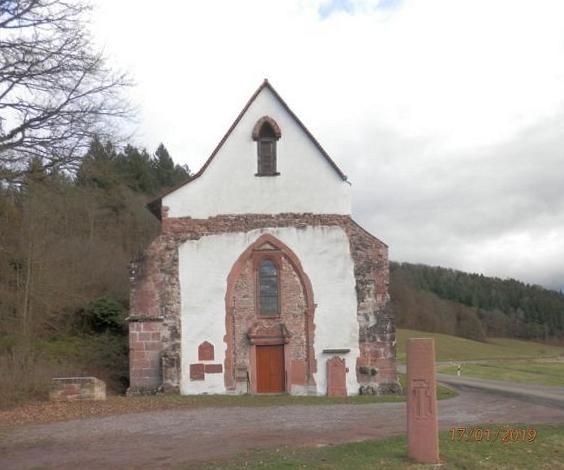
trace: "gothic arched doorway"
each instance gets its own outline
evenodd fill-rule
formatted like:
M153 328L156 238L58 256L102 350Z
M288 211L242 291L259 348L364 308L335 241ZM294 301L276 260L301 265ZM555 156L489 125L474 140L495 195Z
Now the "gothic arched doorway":
M269 234L263 234L242 253L234 264L228 276L225 300L226 310L226 332L225 383L227 390L254 393L269 393L286 392L302 394L315 387L313 375L316 371L316 361L314 353L314 303L311 283L295 253L281 241Z

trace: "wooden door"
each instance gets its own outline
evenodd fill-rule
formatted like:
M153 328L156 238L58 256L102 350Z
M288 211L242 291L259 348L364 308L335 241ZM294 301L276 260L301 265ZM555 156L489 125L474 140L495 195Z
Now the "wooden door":
M275 346L256 346L257 385L257 393L281 393L285 391L284 347L283 345L277 345Z

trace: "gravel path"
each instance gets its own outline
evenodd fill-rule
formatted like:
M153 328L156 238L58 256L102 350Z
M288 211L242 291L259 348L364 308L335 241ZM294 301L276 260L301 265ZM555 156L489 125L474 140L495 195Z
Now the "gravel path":
M55 468L107 469L118 468L166 468L178 465L227 458L245 450L278 446L312 446L378 438L405 433L405 403L384 403L365 405L298 406L211 408L160 411L17 427L0 435L0 469ZM455 398L439 402L440 429L482 423L521 423L525 424L564 423L564 409L534 404L523 406L523 402L481 391L467 390Z

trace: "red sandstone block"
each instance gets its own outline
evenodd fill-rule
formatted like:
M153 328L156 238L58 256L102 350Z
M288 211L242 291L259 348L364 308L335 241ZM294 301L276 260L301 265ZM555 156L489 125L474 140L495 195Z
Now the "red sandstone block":
M144 355L144 343L139 343L139 342L129 348L129 350L130 358L133 354L137 354L141 355L142 354ZM139 356L139 358L144 358L144 356L143 357Z
M144 343L144 350L147 351L160 351L161 349L161 344L162 343L158 342L149 341Z
M152 333L150 332L140 332L142 333L138 333L138 337L139 341L150 341L152 338Z
M64 400L67 401L75 401L80 399L80 394L71 394L73 395L68 395L64 396Z
M70 395L79 394L80 392L80 386L77 384L66 384L68 385L64 385L62 390L62 394L66 396Z
M306 385L306 370L305 361L301 360L292 360L291 365L291 385Z
M210 343L206 341L205 341L198 346L198 360L201 361L213 361L214 359L214 346Z
M131 367L138 368L150 368L153 364L148 360L134 360L132 361L131 362Z
M146 353L142 350L132 350L134 351L130 351L129 355L130 361L141 360L146 359Z
M393 383L397 381L397 375L392 373L388 373L390 374L383 374L380 376L379 383Z
M357 361L357 368L362 367L368 367L370 364L366 357L359 357Z
M222 364L206 364L204 368L205 369L205 373L221 373L223 372L223 368Z
M377 362L380 358L381 360L381 354L379 350L380 349L371 348L367 353L368 360L373 364Z
M158 369L151 367L147 368L143 368L142 370L145 376L147 377L151 377L159 374L159 373Z
M379 381L395 381L397 378L397 374L396 369L381 368L378 372L378 377Z
M144 378L140 378L136 380L135 381L134 385L135 387L146 388L153 388L157 385L154 378L150 378L146 379Z
M144 343L137 340L133 340L135 341L130 341L129 345L130 347L130 349L137 350L143 350L143 345Z
M395 363L393 358L380 358L376 363L378 367L387 368L394 368L394 365Z
M205 371L204 364L190 364L190 380L204 380L205 378Z
M143 322L142 325L142 331L147 332L154 332L159 330L159 324L156 322Z
M155 341L159 341L161 340L161 336L160 332L152 332L151 335L151 340Z

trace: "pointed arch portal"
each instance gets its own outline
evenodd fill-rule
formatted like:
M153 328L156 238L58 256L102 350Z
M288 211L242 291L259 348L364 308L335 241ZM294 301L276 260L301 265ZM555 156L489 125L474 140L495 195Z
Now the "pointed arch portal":
M315 306L312 284L304 270L298 257L288 246L271 234L262 234L240 255L228 273L225 299L226 351L224 369L225 389L232 391L248 391L254 393L288 391L305 391L310 387L315 387L314 375L317 367L314 349L314 320ZM261 315L260 282L260 269L266 259L268 266L275 266L279 273L277 289L279 308L274 314Z

